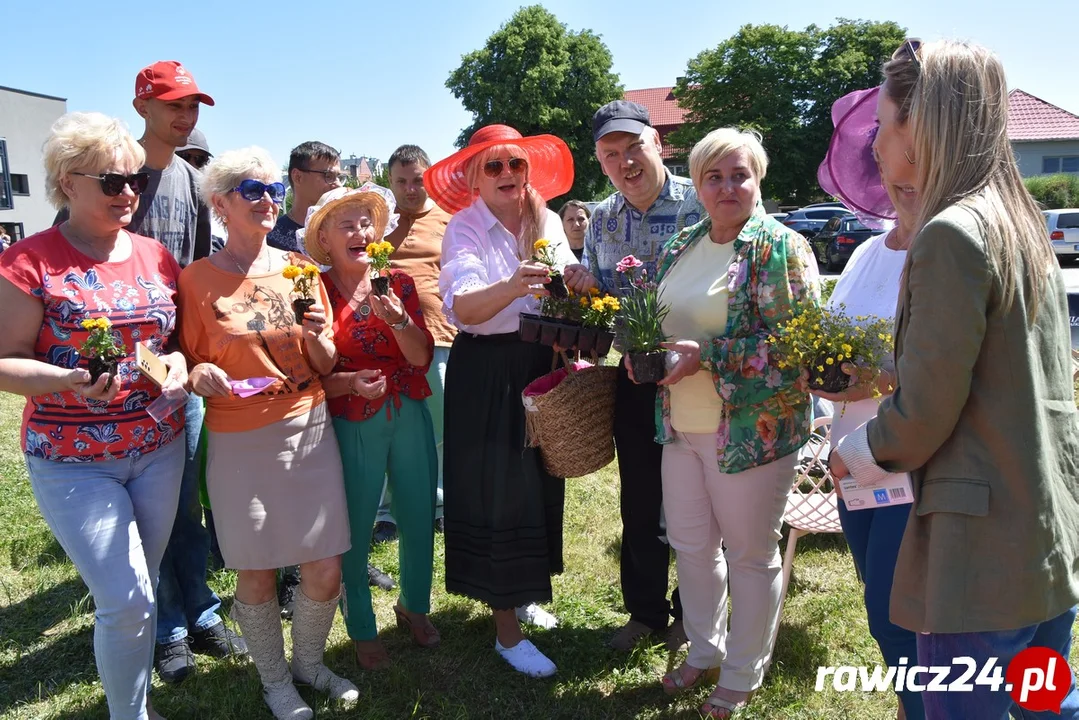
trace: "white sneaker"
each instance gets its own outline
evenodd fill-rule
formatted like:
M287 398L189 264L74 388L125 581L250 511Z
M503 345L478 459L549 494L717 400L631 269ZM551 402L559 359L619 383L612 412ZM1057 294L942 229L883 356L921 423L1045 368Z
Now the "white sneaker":
M508 649L503 647L500 642L496 639L495 649L514 669L530 677L537 678L549 677L557 671L556 665L532 644L529 640L525 639L516 645Z
M521 606L515 609L516 616L520 621L545 629L552 629L558 626L558 619L533 602L526 606Z

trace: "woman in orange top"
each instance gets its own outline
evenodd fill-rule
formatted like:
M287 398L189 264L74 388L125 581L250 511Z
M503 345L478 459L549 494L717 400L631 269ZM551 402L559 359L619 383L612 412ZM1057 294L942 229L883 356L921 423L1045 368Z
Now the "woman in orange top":
M190 363L193 390L206 398L207 482L220 547L227 566L239 570L233 614L247 637L250 654L261 676L266 702L277 719L311 718L314 714L298 695L292 680L325 690L340 701L355 702L359 693L352 683L334 674L323 664L323 653L340 594L340 557L350 546L342 467L319 376L331 372L336 358L325 290L319 282L317 299L298 326L289 298L294 283L282 274L287 266L311 264L302 254L271 250L264 241L275 222L285 193L276 165L265 150L252 148L224 153L206 168L201 190L229 231L223 251L189 265L180 276L181 343ZM280 613L275 586L276 568L300 564L302 581L293 612L291 673L284 655ZM238 383L258 377L269 383L259 393L244 397Z

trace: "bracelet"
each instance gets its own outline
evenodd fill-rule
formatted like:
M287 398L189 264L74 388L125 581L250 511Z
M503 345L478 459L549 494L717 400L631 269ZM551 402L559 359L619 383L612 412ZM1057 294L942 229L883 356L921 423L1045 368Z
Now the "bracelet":
M354 385L354 381L359 373L353 372L350 377L348 384L348 388L350 395L355 396L359 394Z
M395 331L401 331L405 330L408 326L410 322L410 319L406 311L403 319L398 323L390 324L391 329Z

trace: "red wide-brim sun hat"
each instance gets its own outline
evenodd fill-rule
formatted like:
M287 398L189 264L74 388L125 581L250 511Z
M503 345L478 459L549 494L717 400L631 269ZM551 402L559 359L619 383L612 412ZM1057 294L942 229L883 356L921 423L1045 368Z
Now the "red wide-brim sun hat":
M501 145L512 145L519 148L528 161L528 181L545 201L568 192L572 186L574 177L573 161L569 146L558 137L547 134L524 137L512 127L496 124L482 127L472 135L467 146L427 169L423 175L424 186L429 196L446 212L453 214L473 204L473 192L466 179L465 168L469 160L490 147Z
M873 153L873 143L877 132L876 107L880 87L851 92L837 100L832 107L832 117L835 128L831 138L826 156L818 169L818 181L822 189L839 199L869 227L879 226L881 222L897 219L897 214L882 182L880 171Z

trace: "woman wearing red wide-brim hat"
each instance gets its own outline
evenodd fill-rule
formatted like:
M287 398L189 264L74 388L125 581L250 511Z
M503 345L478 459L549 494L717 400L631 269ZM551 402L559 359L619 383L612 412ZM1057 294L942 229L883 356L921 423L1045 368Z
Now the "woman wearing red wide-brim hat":
M536 240L547 239L550 256L570 287L584 292L593 281L569 248L559 217L545 207L545 200L569 191L573 178L572 158L565 142L551 135L525 137L509 126L493 125L478 129L465 148L428 169L424 175L425 190L445 210L455 214L447 226L443 240L440 288L447 317L459 328L447 364L445 388L444 470L446 570L446 590L482 601L492 607L497 633L495 648L515 669L532 677L547 677L556 671L555 665L522 635L518 617L552 627L556 619L534 605L552 600L550 574L562 572L562 525L565 480L547 475L537 449L525 448L525 418L520 396L526 385L551 369L552 348L522 342L517 335L520 312L537 312L551 268L532 259Z

